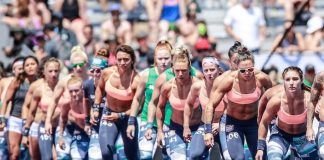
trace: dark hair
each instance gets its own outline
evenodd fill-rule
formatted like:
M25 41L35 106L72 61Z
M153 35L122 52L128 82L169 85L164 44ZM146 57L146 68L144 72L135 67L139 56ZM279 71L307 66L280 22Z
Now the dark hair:
M239 48L238 50L237 54L238 52L237 64L238 64L243 61L247 60L251 60L254 65L254 57L252 53L244 46L241 46L240 50Z
M117 55L119 51L124 52L130 55L132 62L132 69L136 68L135 67L136 58L135 53L132 47L131 46L122 44L123 45L119 45L116 49L116 55Z
M51 58L47 56L43 58L42 58L40 62L40 65L38 67L38 77L44 78L44 66L46 62Z
M239 41L235 41L234 45L230 47L229 51L228 52L228 57L230 58L236 53L238 53L238 51L242 46L242 45Z
M301 86L302 90L305 90L310 91L310 88L304 85L303 81L302 83L303 80L303 71L298 67L294 66L290 66L286 68L285 68L282 74L282 78L284 79L287 72L290 71L294 71L298 73L299 79L300 77L302 84L301 82Z
M30 56L25 57L23 63L23 67L24 67L27 60L29 59L33 59L39 67L39 62L36 57L30 55ZM27 76L25 70L20 74L18 76L18 78L17 78L20 83L22 83L26 77Z

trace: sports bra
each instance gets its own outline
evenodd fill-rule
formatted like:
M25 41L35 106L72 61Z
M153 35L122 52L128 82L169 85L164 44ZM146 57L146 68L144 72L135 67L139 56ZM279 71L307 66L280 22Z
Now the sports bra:
M306 121L307 111L306 107L307 108L305 104L307 104L305 100L304 101L304 107L305 109L303 113L296 115L292 115L283 110L283 104L282 102L283 92L280 99L280 108L277 114L278 115L278 119L283 122L290 125L304 124ZM307 97L306 99L308 99Z
M239 92L234 89L234 87L235 79L232 88L226 95L227 95L227 99L232 102L239 104L250 104L255 102L260 98L261 94L261 90L260 88L256 86L255 90L251 93L244 94Z
M205 87L204 83L201 87L199 94L199 101L203 110L205 110L207 104L208 104L209 99L202 91L203 86L205 89ZM223 111L225 107L224 102L223 103L223 99L215 109L214 111L219 112ZM226 97L222 98L224 99Z
M48 105L47 104L43 104L45 103L40 101L38 105L40 109L44 112L46 112L48 108Z
M115 75L115 70L110 76L108 80L106 82L105 89L107 94L112 97L119 100L124 101L129 101L133 99L134 93L132 92L131 85L134 72L134 71L132 72L131 77L130 83L128 88L126 90L122 89L119 89L111 85L110 80L110 79L113 75L114 73Z
M70 109L70 113L74 118L79 119L85 119L86 115L83 113L78 113L76 112L72 109Z
M186 99L182 99L175 97L173 93L172 94L173 86L170 91L169 102L172 107L173 108L180 111L183 111L186 103ZM194 105L194 108L197 108L199 106L199 102L197 100ZM175 79L173 79L172 81L172 85L174 83Z

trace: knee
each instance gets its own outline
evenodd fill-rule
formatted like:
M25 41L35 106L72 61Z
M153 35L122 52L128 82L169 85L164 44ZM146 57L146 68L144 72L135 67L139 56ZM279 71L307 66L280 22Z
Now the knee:
M268 146L267 151L267 155L268 159L274 160L278 160L283 159L284 155L283 149L278 145L277 144L273 144ZM270 143L271 143L270 141L269 145Z
M204 152L204 150L192 148L190 150L190 155L189 153L190 160L200 159L202 156Z
M101 150L103 159L109 159L113 157L114 151L113 153L114 146L112 145L108 145L105 147L101 147Z

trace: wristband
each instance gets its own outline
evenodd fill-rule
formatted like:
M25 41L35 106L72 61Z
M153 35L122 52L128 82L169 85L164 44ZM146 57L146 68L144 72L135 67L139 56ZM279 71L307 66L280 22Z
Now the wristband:
M153 123L151 122L147 122L146 127L148 129L152 129L153 127Z
M120 112L122 113L118 113L118 115L120 119L124 119L126 117L126 113L124 112Z
M0 116L0 123L3 124L1 123L5 124L6 122L6 118L4 116Z
M135 125L136 117L132 116L129 116L128 123L128 125Z
M212 126L209 122L209 124L205 124L205 133L212 133Z
M261 139L258 139L257 144L257 150L262 150L263 152L266 148L266 141Z
M85 117L85 123L86 125L90 125L90 116L89 115Z
M29 135L30 128L27 127L23 129L22 135L26 137L30 136Z
M98 113L100 106L100 104L94 104L92 107L92 108L94 112L97 111Z

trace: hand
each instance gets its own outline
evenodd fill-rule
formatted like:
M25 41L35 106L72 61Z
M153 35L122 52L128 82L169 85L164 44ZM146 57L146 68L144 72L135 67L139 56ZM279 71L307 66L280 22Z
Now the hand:
M118 113L111 112L111 114L109 115L103 115L102 120L110 121L114 121L113 122L118 120L120 118L118 114Z
M210 148L213 147L214 143L214 137L212 133L205 133L204 137L205 145Z
M91 135L91 126L89 125L85 125L84 130L88 135Z
M161 130L160 133L158 130L157 137L157 142L159 147L162 148L163 148L164 144L165 146L164 139L164 134Z
M263 154L264 154L262 150L258 150L255 157L256 160L262 160L263 158Z
M61 137L60 136L59 143L59 147L63 150L65 150L65 143L63 138Z
M45 130L46 134L51 135L52 133L52 126L51 122L46 122L45 125Z
M97 124L99 120L99 111L93 111L91 116L90 123L93 125L97 125Z
M216 135L219 131L219 123L212 123L212 131L213 135Z
M315 140L315 136L314 132L312 128L307 128L306 135L307 140L310 141L314 141Z
M135 134L135 125L128 125L126 132L127 132L127 136L129 139L133 139Z
M5 127L5 123L0 123L0 131L3 131Z
M185 142L189 143L191 140L191 131L189 127L184 127L183 134L183 135Z
M153 132L151 128L148 128L145 133L145 135L144 135L147 140L151 140L152 138L152 132Z
M28 137L27 136L23 136L22 139L21 144L25 146L28 146L29 142L28 141Z

